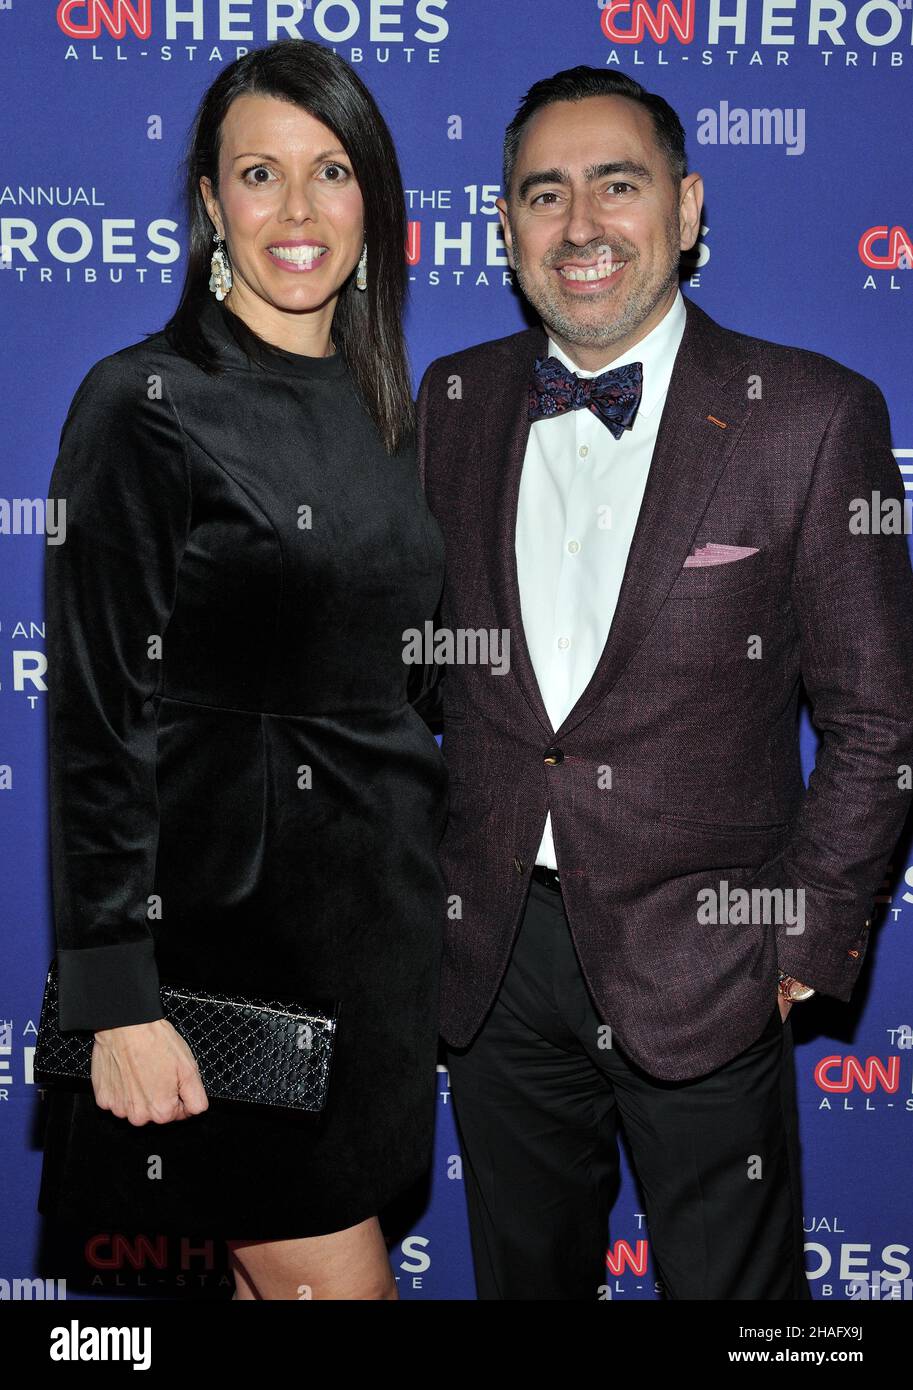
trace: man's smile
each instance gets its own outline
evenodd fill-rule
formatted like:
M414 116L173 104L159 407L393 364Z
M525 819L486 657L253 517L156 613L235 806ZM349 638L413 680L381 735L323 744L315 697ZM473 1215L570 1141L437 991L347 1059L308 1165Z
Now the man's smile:
M575 293L591 293L595 290L601 290L617 282L627 263L623 260L613 261L601 260L590 262L569 260L560 263L553 268L565 286Z

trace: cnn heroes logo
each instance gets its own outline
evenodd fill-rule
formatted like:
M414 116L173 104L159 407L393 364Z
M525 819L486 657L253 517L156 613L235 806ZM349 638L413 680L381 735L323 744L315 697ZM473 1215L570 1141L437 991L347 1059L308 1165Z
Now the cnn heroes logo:
M876 48L913 34L913 8L908 0L867 0L852 11L850 6L837 0L809 0L797 15L794 0L717 0L701 0L700 13L705 23L703 42L712 45L744 46L751 42L763 46L791 47L800 41L811 47L845 48L848 40ZM671 39L688 46L696 39L697 0L683 0L677 4L662 0L599 0L601 34L612 44L636 45L647 40L663 46ZM705 51L701 56L705 64L712 61L713 55ZM782 53L784 63L789 55Z
M0 216L0 271L9 272L21 282L36 272L41 283L53 282L57 270L68 284L75 277L78 283L94 283L99 273L92 260L108 268L105 279L110 283L121 283L126 275L144 284L149 276L164 284L172 282L172 267L181 260L181 243L177 240L178 224L170 218L156 218L146 224L144 232L134 217L100 217L94 220L66 213L45 224L33 217L6 212ZM104 207L94 191L79 187L0 187L0 208L48 205L52 207Z
M398 46L405 61L410 63L417 50L409 44L418 43L428 62L438 62L439 50L432 46L441 44L449 35L449 24L444 15L449 0L287 0L165 0L153 9L152 0L112 3L108 0L62 0L57 9L57 24L67 39L92 43L87 53L79 42L70 43L64 56L68 62L84 57L103 62L107 51L95 40L116 40L115 61L126 61L137 51L135 44L120 41L156 39L153 20L162 16L160 58L168 62L176 56L170 44L187 40L180 52L190 61L197 57L198 44L235 45L234 57L249 51L240 44L311 38L335 46L353 41L388 46L380 60L389 62L390 46ZM217 48L209 49L208 61L224 61L224 54ZM364 51L359 49L348 52L349 61L363 61Z

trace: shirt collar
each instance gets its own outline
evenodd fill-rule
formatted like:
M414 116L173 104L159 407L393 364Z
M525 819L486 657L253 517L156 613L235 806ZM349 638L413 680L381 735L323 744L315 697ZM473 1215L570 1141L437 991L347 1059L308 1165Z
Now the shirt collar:
M588 371L576 366L554 341L548 336L548 355L554 356L568 369L581 378L592 378L609 369L639 360L643 365L643 384L639 413L648 415L665 396L686 322L686 308L680 288L671 306L660 322L632 348L595 371Z

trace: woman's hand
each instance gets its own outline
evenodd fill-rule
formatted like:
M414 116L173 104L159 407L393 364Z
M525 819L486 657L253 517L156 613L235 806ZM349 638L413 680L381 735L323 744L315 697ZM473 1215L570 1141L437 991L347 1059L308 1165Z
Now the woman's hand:
M165 1018L151 1022L96 1031L91 1062L91 1075L96 1102L101 1107L137 1126L152 1122L163 1124L203 1112L208 1108L208 1101L193 1054L184 1039Z

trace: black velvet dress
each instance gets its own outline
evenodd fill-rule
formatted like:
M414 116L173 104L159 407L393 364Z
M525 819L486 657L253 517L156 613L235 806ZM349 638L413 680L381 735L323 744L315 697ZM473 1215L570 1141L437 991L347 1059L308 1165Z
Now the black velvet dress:
M343 357L249 360L224 325L226 310L211 298L200 319L229 369L213 378L171 349L162 332L100 360L80 384L64 426L48 496L66 499L66 541L46 549L51 844L62 1027L99 1029L160 1018L159 982L183 981L211 991L293 1000L340 999L341 1011L328 1102L322 1116L211 1099L208 1111L173 1123L136 1126L98 1107L91 1092L49 1089L39 1211L66 1222L122 1232L187 1232L241 1239L289 1239L341 1230L377 1213L421 1176L430 1163L434 1109L440 934L446 890L435 858L447 811L447 774L434 736L410 700L403 634L434 616L443 576L443 538L424 501L412 448L391 459L359 402Z

